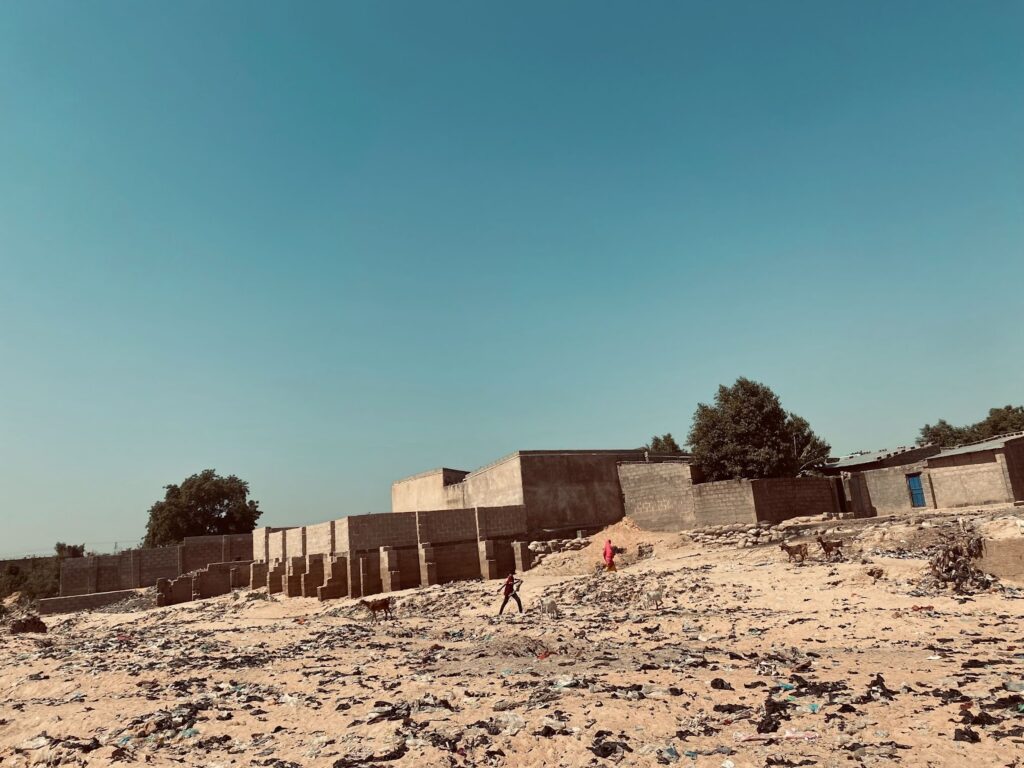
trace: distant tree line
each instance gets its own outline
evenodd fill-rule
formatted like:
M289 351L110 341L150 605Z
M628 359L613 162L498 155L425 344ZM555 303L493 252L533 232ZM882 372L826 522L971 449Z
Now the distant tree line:
M999 408L991 408L986 418L974 424L962 426L954 426L942 418L934 424L925 424L921 429L917 441L918 445L935 444L946 447L983 440L1011 432L1024 431L1024 406L1007 405Z

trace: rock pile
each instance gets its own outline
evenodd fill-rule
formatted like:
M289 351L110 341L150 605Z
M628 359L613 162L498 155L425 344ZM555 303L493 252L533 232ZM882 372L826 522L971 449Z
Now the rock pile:
M46 624L36 615L30 614L22 618L14 619L10 624L10 634L35 633L46 633L47 629Z
M755 524L732 524L716 526L709 526L688 531L687 536L693 541L704 544L713 544L737 547L750 547L781 542L785 537L785 532L776 525L763 521Z
M589 546L591 542L590 539L582 538L574 538L572 539L555 539L544 541L533 541L528 544L528 548L533 554L533 565L537 565L546 557L551 554L576 551L583 549Z

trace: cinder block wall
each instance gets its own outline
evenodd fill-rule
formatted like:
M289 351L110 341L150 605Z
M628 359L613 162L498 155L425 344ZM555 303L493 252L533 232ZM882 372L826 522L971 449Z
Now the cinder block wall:
M683 462L667 462L663 463L623 463L618 465L618 475L623 496L625 513L641 528L654 531L676 531L692 528L697 524L694 506L692 466Z
M306 555L329 555L336 551L335 546L335 521L327 521L329 522L308 526L306 528Z
M757 519L753 491L750 481L742 480L727 480L693 485L694 516L697 527L742 523L755 523Z
M526 507L530 531L581 529L599 527L612 524L621 520L625 513L617 468L620 460L636 459L636 453L624 454L609 453L559 454L520 452L520 458L523 487L523 503ZM474 503L482 503L474 496Z
M1024 439L1007 443L1003 451L1005 466L1009 481L1012 495L1015 501L1024 501Z
M468 541L477 542L477 519L476 510L472 509L446 510L422 511L416 513L418 537L418 543L440 544L450 542Z
M907 513L913 511L907 479L908 475L921 473L926 508L933 508L935 504L928 472L923 461L909 465L866 471L859 474L867 494L867 501L872 515L883 515Z
M65 596L75 596L95 592L95 586L94 575L96 566L94 557L83 557L63 560L61 564L60 587L60 595Z
M751 481L756 520L777 523L791 518L835 513L839 511L832 484L828 478L776 478Z
M282 529L270 532L268 538L268 562L279 562L285 559L286 555L285 544L285 537L288 529Z
M524 536L528 529L526 511L522 504L513 506L493 507L477 507L475 511L476 517L477 537L481 540L507 538L511 539Z
M141 562L140 569L140 586L154 585L159 578L173 579L180 575L179 564L179 553L177 547L169 547L165 548L135 550Z
M284 533L285 537L285 546L288 558L301 557L306 554L305 547L305 527L288 528Z
M940 508L1010 502L1014 500L1005 458L1002 452L990 450L931 459L926 463L936 506Z
M336 550L351 552L378 550L380 546L405 547L414 547L418 544L416 517L415 512L359 515L345 518L345 539L340 538L336 528L339 543Z

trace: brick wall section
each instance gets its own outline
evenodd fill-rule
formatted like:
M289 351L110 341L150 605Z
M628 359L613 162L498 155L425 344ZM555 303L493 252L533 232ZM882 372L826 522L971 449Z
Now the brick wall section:
M907 479L909 475L920 474L925 498L925 508L934 508L935 504L928 472L923 461L909 465L866 471L858 475L864 487L869 516L909 513L915 509L912 505Z
M659 463L623 463L618 465L618 475L624 501L625 513L641 528L654 531L677 531L692 528L696 525L694 506L692 468L689 464L681 462Z
M475 543L477 536L477 515L475 509L457 509L416 512L416 518L419 544L425 543L436 544L471 540Z
M60 591L61 596L73 596L95 592L94 572L95 564L95 557L83 557L64 560L61 564Z
M742 480L727 480L693 485L694 514L697 527L705 526L757 522L753 492L750 481Z
M44 615L48 614L65 613L102 607L115 603L138 594L137 590L118 590L105 592L42 599L37 602L38 613Z
M305 527L297 527L285 530L285 546L288 558L304 557L306 553L305 544Z
M494 507L479 507L475 509L476 516L477 538L481 540L500 538L513 538L523 536L527 533L527 517L525 507L521 505Z
M140 561L140 581L139 586L147 586L155 584L159 578L174 578L180 575L179 553L177 546L157 549L144 549L135 551Z
M1024 537L1018 536L1013 538L985 540L983 556L975 564L983 571L1004 579L1024 583Z
M989 450L945 457L928 459L927 467L936 506L940 508L1007 502L1013 502L1013 497L1004 455L994 450Z
M347 540L338 539L338 551L357 552L372 550L376 551L382 546L404 547L415 546L417 542L416 512L407 512L403 513L385 513L353 516L345 519L347 523Z
M1015 501L1024 501L1024 440L1007 441L1003 452L1012 495Z
M826 478L779 478L756 480L751 482L757 520L776 523L795 517L812 516L836 513L838 508L831 481Z
M268 561L270 563L284 560L286 556L285 543L286 528L281 530L273 531L268 535Z
M335 521L328 522L306 527L306 555L329 555L336 551L335 544Z

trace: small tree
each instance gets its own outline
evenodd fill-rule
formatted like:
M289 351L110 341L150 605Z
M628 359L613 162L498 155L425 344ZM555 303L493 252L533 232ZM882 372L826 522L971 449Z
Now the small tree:
M73 545L62 542L57 542L55 546L55 553L58 559L83 557L85 552L85 548L84 544L78 545Z
M248 484L234 475L219 477L212 468L188 478L179 485L165 485L165 497L150 508L146 532L142 545L147 548L165 546L180 543L186 536L219 535L251 532L261 514L257 501L248 499Z
M695 462L703 471L707 480L742 478L751 479L794 476L802 469L828 457L831 446L814 433L805 419L783 409L778 397L769 387L741 376L732 387L720 386L713 405L698 404L688 440Z
M654 435L650 442L645 447L650 453L657 454L672 454L683 453L682 449L674 438L671 433L667 433L661 436Z

